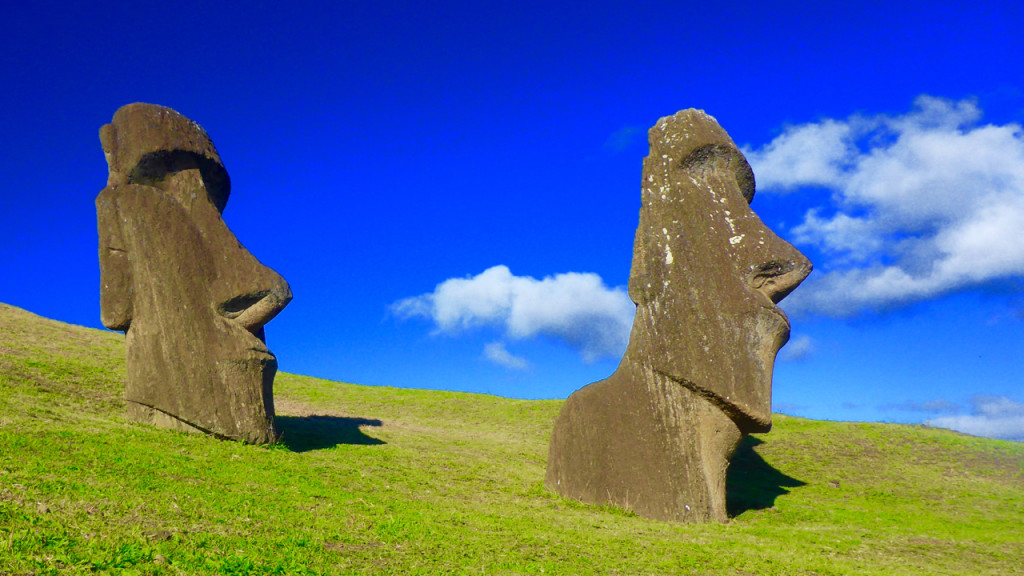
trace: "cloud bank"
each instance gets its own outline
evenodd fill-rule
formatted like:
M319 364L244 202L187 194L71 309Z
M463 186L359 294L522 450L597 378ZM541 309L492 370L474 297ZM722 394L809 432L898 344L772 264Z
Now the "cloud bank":
M910 112L899 116L852 116L844 120L829 119L790 127L763 148L745 151L755 171L759 190L781 192L814 186L831 191L829 205L810 210L791 232L796 243L817 246L831 260L783 303L788 310L846 317L864 310L891 308L1024 275L1024 243L1017 237L1024 228L1024 134L1020 125L978 125L983 113L970 99L957 102L921 95Z
M986 396L978 395L972 401L971 413L967 415L953 415L937 417L925 421L926 425L950 429L973 435L994 438L1024 442L1024 403L1016 402L1005 397Z
M422 317L432 320L439 332L454 334L474 327L493 326L501 328L507 338L519 340L545 336L560 340L579 352L585 361L591 362L603 357L621 356L627 344L635 309L624 288L607 288L598 274L572 272L548 276L540 280L527 276L514 276L506 266L498 265L472 277L448 279L437 285L433 292L401 300L391 306L392 313L401 318ZM485 351L485 357L499 364L512 367L516 360L525 361L512 355L501 345Z

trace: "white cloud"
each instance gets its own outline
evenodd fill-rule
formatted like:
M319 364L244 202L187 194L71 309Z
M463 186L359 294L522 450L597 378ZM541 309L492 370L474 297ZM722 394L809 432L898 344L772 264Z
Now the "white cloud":
M820 123L806 124L789 128L781 135L759 150L743 149L754 170L758 187L766 189L787 190L802 186L828 186L837 185L842 181L844 169L850 164L857 153L853 140L854 134L852 123L827 119Z
M812 354L814 350L814 341L808 336L804 335L793 339L786 344L782 351L782 359L786 361L792 361L796 362L804 360Z
M808 186L829 188L833 193L827 205L807 211L802 223L791 230L797 243L817 246L830 260L808 282L784 302L786 309L840 316L905 304L983 285L992 281L1024 276L1024 243L1017 237L1024 228L1024 132L1019 124L977 126L982 111L970 100L957 102L921 95L910 112L902 116L852 117L791 127L765 147L748 152L760 189L782 191Z
M499 341L495 341L485 345L483 353L485 358L499 365L510 369L519 370L526 370L529 366L528 361L524 358L514 355L508 351L504 343Z
M1016 402L1005 397L983 396L976 396L972 401L972 410L970 415L960 415L946 416L930 419L924 423L930 426L947 428L973 435L1024 442L1024 403Z
M884 248L883 239L873 234L874 223L863 217L853 217L839 212L830 218L819 218L819 209L812 209L807 212L803 223L793 229L794 241L804 244L813 244L822 236L828 238L832 252L846 253L848 260L863 261Z
M561 340L581 353L585 361L589 362L605 356L614 357L623 354L627 343L635 309L624 288L607 288L598 274L569 272L546 277L540 280L526 276L514 276L506 266L498 265L472 277L448 279L438 285L433 292L401 300L392 305L392 312L403 318L418 316L433 319L439 332L454 333L473 327L489 325L503 327L506 337L513 339L527 339L542 335Z
M630 125L626 125L613 132L606 140L603 145L604 149L614 153L622 152L630 146L643 140L644 135L646 135L646 130L643 126Z

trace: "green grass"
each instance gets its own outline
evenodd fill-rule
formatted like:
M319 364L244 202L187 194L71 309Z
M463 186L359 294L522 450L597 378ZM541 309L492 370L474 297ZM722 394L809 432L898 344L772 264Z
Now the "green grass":
M561 401L518 401L482 395L352 385L280 373L275 387L283 442L269 447L250 446L129 423L122 418L123 336L59 323L0 304L0 574L696 574L701 575L1024 574L1024 444L977 438L925 427L815 421L777 415L774 432L749 439L738 452L729 477L730 525L676 525L646 520L613 508L577 504L545 491L542 484L549 431Z

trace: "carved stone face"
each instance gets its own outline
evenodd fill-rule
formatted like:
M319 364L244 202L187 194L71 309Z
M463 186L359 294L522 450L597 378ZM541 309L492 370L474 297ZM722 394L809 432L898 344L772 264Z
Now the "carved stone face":
M643 203L635 243L629 295L639 305L627 356L631 361L697 391L726 412L744 432L766 431L771 425L771 377L776 353L789 339L789 321L776 305L811 272L811 264L797 249L774 234L749 207L754 194L754 174L735 145L714 119L699 111L689 110L661 120L650 132L650 155L644 160Z
M121 108L99 134L110 171L108 186L96 197L100 243L102 321L108 328L126 331L128 379L125 395L131 418L176 428L200 430L250 442L265 442L274 440L272 386L277 362L264 343L263 328L292 298L286 281L246 251L221 218L230 190L229 178L210 139L199 126L171 109L147 104L133 104Z

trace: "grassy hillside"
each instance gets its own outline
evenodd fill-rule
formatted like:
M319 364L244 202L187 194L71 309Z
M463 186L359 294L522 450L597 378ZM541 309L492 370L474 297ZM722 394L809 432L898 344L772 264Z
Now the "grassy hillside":
M256 447L126 423L122 416L123 336L55 322L0 304L0 575L17 574L693 574L703 575L1024 574L1024 444L983 439L923 427L825 422L778 416L773 433L750 439L739 451L728 480L733 521L727 525L675 525L649 521L619 510L578 504L548 493L542 486L548 432L561 402L512 400L479 395L351 385L280 373L276 388L283 442L273 447Z

